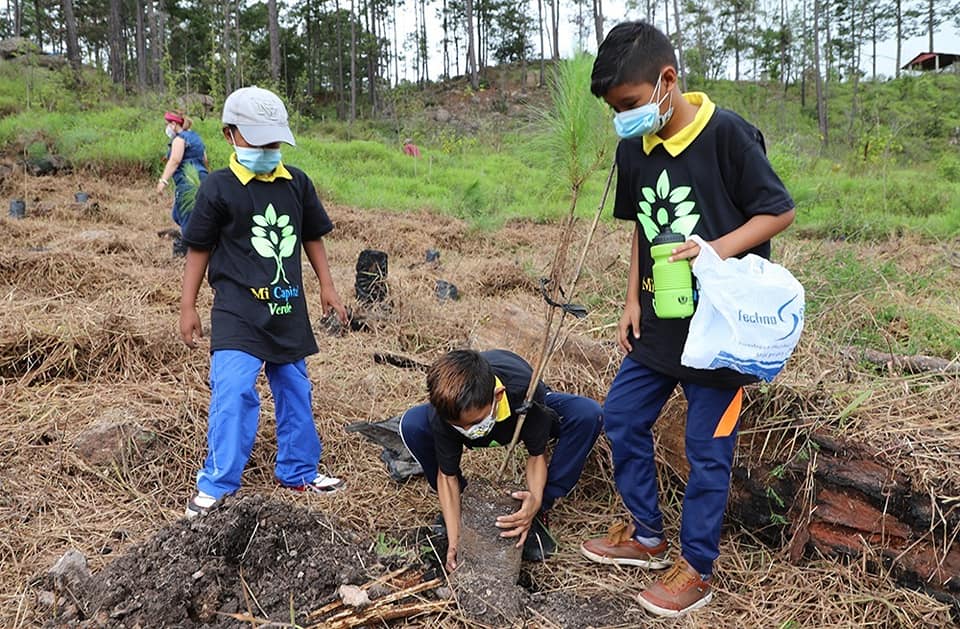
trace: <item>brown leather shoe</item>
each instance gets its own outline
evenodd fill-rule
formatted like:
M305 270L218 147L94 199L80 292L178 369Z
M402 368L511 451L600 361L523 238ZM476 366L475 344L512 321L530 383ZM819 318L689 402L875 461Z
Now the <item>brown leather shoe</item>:
M704 606L712 600L712 587L710 582L702 579L697 571L693 568L681 557L663 577L638 595L638 602L648 611L659 616L674 617Z
M581 553L590 560L598 563L636 566L651 569L662 569L668 567L671 563L667 556L668 544L664 538L656 547L647 547L641 544L634 538L635 528L633 524L617 523L611 526L606 537L590 539L582 543L580 547Z

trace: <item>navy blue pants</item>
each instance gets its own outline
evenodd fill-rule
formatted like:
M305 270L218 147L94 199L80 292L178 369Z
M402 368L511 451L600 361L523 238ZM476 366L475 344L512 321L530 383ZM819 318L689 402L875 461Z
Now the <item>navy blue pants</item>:
M727 501L742 389L720 389L680 381L688 405L685 438L685 448L690 471L684 496L680 536L682 555L690 565L703 574L711 574L713 561L718 557L721 526ZM604 407L604 428L611 445L616 486L633 518L639 535L650 537L663 535L663 517L658 505L658 489L652 428L668 398L678 383L677 379L653 370L628 357L624 361L610 388Z
M548 465L548 474L541 509L546 510L553 506L556 499L567 495L578 481L585 465L586 459L602 428L601 406L593 399L570 394L549 391L543 402L560 416L560 422L554 425L550 435L557 440ZM402 416L400 422L400 434L407 448L420 464L431 487L436 491L438 468L433 436L428 421L429 404L422 404L407 410ZM466 483L461 478L461 488Z
M258 427L260 402L255 386L260 370L264 369L274 398L276 417L277 454L275 468L276 479L283 485L294 486L309 484L318 476L317 467L321 453L321 444L314 422L311 403L311 383L307 374L304 360L286 364L267 363L254 356L238 350L219 350L212 353L210 372L211 396L207 437L208 452L203 468L197 474L197 489L217 499L240 489L242 473L251 453Z

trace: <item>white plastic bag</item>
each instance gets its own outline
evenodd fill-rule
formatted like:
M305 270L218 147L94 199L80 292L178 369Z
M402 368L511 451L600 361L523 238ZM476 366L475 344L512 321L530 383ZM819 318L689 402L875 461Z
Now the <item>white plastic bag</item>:
M805 296L803 287L787 269L754 254L722 260L714 250L698 236L690 236L701 248L691 268L698 281L699 300L690 324L688 336L681 357L681 364L688 367L704 369L730 368L743 373L757 376L769 382L779 373L796 346L803 328Z

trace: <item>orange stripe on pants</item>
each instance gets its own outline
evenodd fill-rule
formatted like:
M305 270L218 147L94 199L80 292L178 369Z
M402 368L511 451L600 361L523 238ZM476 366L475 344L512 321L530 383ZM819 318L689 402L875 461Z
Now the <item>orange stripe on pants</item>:
M737 424L742 406L743 390L741 386L737 391L734 397L721 417L713 436L715 438L722 438L730 436Z

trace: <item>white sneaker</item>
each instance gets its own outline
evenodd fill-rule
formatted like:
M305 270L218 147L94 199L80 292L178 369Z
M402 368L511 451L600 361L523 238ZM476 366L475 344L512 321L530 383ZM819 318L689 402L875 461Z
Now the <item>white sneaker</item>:
M327 495L335 493L345 488L347 484L341 479L318 473L317 477L309 483L303 485L295 486L284 485L284 487L297 491L307 491Z
M218 503L217 499L203 492L198 492L189 502L185 511L185 518L191 519L201 515L205 515L212 507Z

